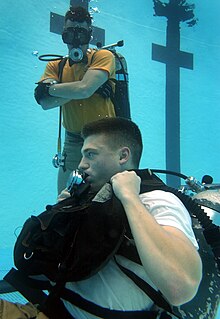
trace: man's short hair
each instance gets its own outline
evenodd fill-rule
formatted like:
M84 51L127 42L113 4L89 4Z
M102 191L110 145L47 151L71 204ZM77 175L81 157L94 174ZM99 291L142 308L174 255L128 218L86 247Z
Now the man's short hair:
M133 165L134 163L135 168L138 168L140 161L142 153L143 147L142 138L140 130L136 124L132 121L124 118L116 117L118 118L107 118L98 120L94 122L89 123L84 126L81 133L83 140L92 135L103 134L107 136L110 144L112 148L118 148L126 146L131 150L131 154Z
M68 20L80 22L87 22L87 23L90 27L92 23L92 18L89 13L85 8L78 6L80 7L73 7L71 6L69 10L66 12L65 17L65 23Z

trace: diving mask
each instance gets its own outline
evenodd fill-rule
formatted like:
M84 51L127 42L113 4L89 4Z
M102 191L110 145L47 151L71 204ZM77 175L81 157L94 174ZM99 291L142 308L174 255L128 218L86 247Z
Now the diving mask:
M88 30L84 28L80 27L69 27L63 30L62 37L63 42L67 44L72 45L76 48L82 45L88 44L91 38L91 32L92 32L91 28Z

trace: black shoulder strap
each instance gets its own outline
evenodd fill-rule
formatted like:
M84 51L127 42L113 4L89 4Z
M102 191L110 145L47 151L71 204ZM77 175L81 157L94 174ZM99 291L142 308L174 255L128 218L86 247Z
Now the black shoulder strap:
M58 65L58 74L59 82L62 82L62 79L63 69L65 65L68 58L67 57L63 57L65 58L62 58Z
M90 66L93 62L94 58L97 51L98 50L92 49L93 52L91 57L90 60L89 64L87 65Z
M61 140L62 122L62 107L60 104L59 110L58 127L58 131L57 148L57 153L60 154L61 154ZM63 57L65 58L62 58L58 65L58 74L59 82L62 82L62 79L63 69L65 65L68 58L67 57ZM65 166L63 166L64 171L66 170Z

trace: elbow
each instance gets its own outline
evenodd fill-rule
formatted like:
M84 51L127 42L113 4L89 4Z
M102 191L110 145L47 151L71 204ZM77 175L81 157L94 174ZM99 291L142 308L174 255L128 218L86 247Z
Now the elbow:
M179 306L184 304L192 300L196 295L198 291L202 278L202 272L203 272L201 259L197 253L196 258L193 262L188 269L188 270L183 271L183 270L177 273L177 276L173 276L170 283L168 283L167 291L166 289L167 294L166 297L170 303L174 306Z
M48 104L42 102L41 104L40 104L43 110L47 110L51 108L52 107L48 106Z
M180 281L179 286L176 283L174 287L170 287L169 292L168 292L166 297L169 302L174 306L179 306L184 304L192 300L196 295L198 291L202 278L202 273L195 277L197 278L187 279L189 280L182 278L182 284Z
M197 293L199 286L200 285L194 285L192 286L184 287L184 289L174 289L167 298L171 305L172 304L174 306L180 306L190 301L194 298Z
M48 102L47 104L45 100L47 99L40 98L35 96L35 99L39 106L40 105L41 106L43 110L47 110L49 107L48 106Z
M42 109L45 110L49 109L48 108L48 106L46 104L42 103L40 104Z
M40 105L43 110L47 110L60 106L60 105L57 100L46 98L48 99L41 99L38 104Z
M80 90L80 95L81 97L79 98L84 99L86 99L90 97L94 94L95 91L91 88L85 85L81 85Z

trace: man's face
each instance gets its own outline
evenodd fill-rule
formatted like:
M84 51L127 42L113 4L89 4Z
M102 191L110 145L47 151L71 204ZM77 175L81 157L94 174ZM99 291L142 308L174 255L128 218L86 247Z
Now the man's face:
M90 34L89 32L90 28L87 23L88 22L79 22L75 21L67 20L65 24L63 37L63 41L67 44L69 50L73 49L71 48L82 47L80 48L88 47L88 43L90 40ZM86 44L82 44L80 43L84 43L87 42ZM67 42L71 42L72 43L69 43ZM73 43L74 40L75 43Z
M113 175L121 171L120 158L120 149L116 150L111 149L111 145L108 145L108 138L104 135L101 134L97 135L92 135L85 139L82 149L82 159L79 165L79 169L84 171L88 176L85 180L90 183L92 191L97 191L107 182L108 182Z

